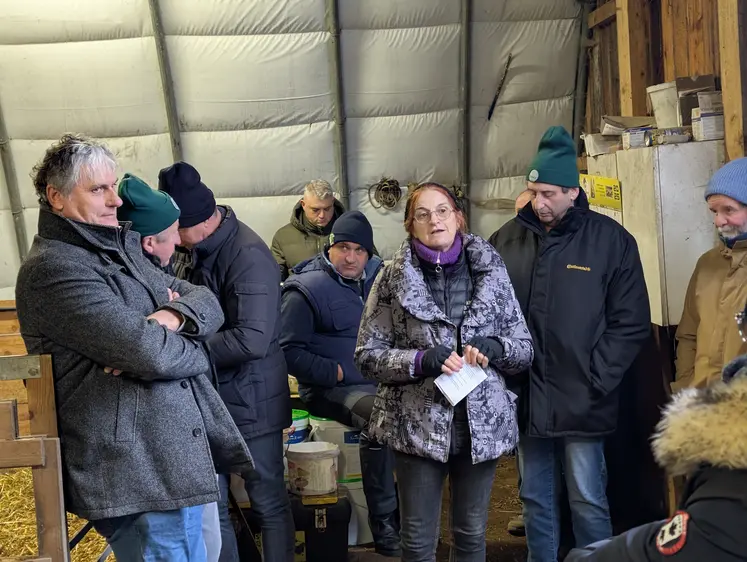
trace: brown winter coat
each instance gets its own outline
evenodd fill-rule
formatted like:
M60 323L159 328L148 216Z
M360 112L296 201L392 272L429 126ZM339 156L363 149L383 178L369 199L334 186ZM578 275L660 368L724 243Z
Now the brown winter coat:
M730 361L740 355L747 353L747 346L740 337L735 322L735 315L742 310L747 299L747 241L739 241L732 250L722 244L702 255L696 266L688 287L682 317L676 333L677 344L676 379L672 386L673 392L688 387L702 387L715 380L720 380L723 367Z

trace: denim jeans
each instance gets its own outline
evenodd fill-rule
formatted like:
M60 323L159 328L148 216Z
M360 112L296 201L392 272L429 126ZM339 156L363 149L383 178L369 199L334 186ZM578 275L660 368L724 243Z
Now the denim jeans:
M252 509L260 521L262 535L263 557L264 562L294 562L295 529L290 502L284 481L283 444L282 431L246 440L256 466L251 474L245 475L245 485ZM221 496L218 506L221 526L222 544L220 562L239 562L239 555L235 532L228 511L229 504L228 495L230 480L229 475L221 475L219 480Z
M484 562L486 555L485 537L491 491L497 464L497 459L473 465L470 455L453 456L445 463L402 453L394 453L398 484L401 524L402 562L434 562L440 528L441 502L444 480L448 474L450 489L450 524L453 541L450 556L451 562Z
M388 516L398 508L394 478L394 462L391 450L370 440L367 430L375 399L376 385L356 385L354 386L340 386L329 389L315 389L300 394L311 415L332 419L342 424L361 430L359 446L363 486L368 508L373 517Z
M529 555L528 562L556 562L561 538L560 516L561 510L560 499L563 477L567 488L576 548L612 537L612 528L606 491L607 475L604 454L604 438L538 438L521 435L519 442L519 455L521 479L520 498L523 504L523 511Z
M114 518L92 521L95 530L105 538L111 547L118 562L159 562L175 560L194 562L206 562L206 549L202 533L202 523L203 505L174 510L147 512Z

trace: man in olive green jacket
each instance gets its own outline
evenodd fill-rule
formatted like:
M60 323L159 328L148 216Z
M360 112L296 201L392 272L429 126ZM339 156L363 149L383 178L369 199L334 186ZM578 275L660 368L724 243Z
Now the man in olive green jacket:
M290 270L298 264L315 256L323 250L335 221L345 210L342 204L336 199L329 183L323 180L315 180L306 185L303 197L296 205L293 210L290 223L284 226L277 231L272 241L271 250L281 270L281 280L285 280L290 275Z

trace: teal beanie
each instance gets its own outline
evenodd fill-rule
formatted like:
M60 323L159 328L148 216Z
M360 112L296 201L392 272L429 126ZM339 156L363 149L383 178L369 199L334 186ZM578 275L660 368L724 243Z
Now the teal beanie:
M546 131L539 143L538 151L529 168L526 178L530 182L547 184L567 188L576 188L580 187L576 145L572 138L565 128L561 126L553 126Z
M119 185L119 195L123 202L117 211L118 221L131 221L133 230L140 233L142 237L158 234L167 229L179 219L180 209L169 195L161 191L153 190L142 180L132 174L125 174Z

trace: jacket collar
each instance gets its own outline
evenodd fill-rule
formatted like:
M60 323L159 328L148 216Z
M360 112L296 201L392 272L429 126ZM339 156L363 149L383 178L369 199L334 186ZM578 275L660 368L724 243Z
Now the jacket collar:
M238 219L230 206L220 206L225 210L225 214L222 219L217 229L209 236L194 247L193 251L194 263L199 264L210 260L210 257L216 255L227 241L235 235L238 229Z
M38 225L38 235L42 238L54 240L92 250L120 252L126 248L130 251L134 245L140 246L140 237L138 233L130 230L131 222L120 222L118 227L106 226L86 223L67 218L55 213L46 207L42 207L39 214Z
M658 463L672 475L691 475L703 466L711 466L735 470L747 470L747 424L744 419L747 408L747 374L739 374L729 383L719 382L703 389L686 389L677 394L665 411L653 439L653 450Z
M589 205L587 196L583 188L579 188L579 195L574 202L574 206L569 209L566 214L557 226L548 231L540 221L533 209L531 203L528 203L519 213L515 219L519 224L541 236L562 236L577 231L580 227L586 215L589 211Z
M747 240L740 240L734 243L733 247L730 247L725 244L723 240L719 240L719 246L721 254L726 258L740 262L747 256Z
M334 267L326 254L326 250L303 262L302 262L291 270L294 275L316 271L323 271L330 275L337 283L346 288L350 289L348 284ZM377 256L372 256L368 261L360 280L363 284L364 290L364 297L367 296L369 290L378 272L383 266L383 260Z
M465 317L464 323L478 326L489 323L488 315L495 314L496 292L502 283L500 272L504 270L502 259L490 244L481 238L471 234L464 234L463 239L463 251L473 279L474 288ZM436 321L452 323L439 308L431 296L419 262L413 252L409 236L394 256L389 267L391 272L389 282L394 296L405 310L420 320L428 323Z

